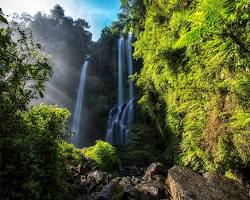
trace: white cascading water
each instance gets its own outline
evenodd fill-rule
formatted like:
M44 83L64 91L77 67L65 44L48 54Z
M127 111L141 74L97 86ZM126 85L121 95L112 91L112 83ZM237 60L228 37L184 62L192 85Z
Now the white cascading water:
M129 106L128 121L130 125L134 120L134 99L134 85L132 81L130 79L129 81L129 102L128 104ZM129 76L133 75L133 67L132 50L132 37L133 37L132 33L129 33L127 43L127 58L128 74Z
M130 33L126 42L122 36L119 40L118 49L118 101L116 106L110 110L108 124L108 128L106 134L106 140L111 143L117 145L125 145L128 141L129 130L129 126L133 123L134 119L134 87L133 82L129 80L129 76L133 74L132 48L131 44L132 42L132 33ZM129 87L125 84L129 81ZM128 91L126 97L125 95L125 91ZM126 67L125 69L127 63L127 70Z
M84 94L86 79L88 67L88 61L89 60L85 61L82 67L80 79L77 96L75 108L72 125L71 131L75 133L75 135L71 138L71 142L76 145L79 146L80 144L80 129L81 123L84 123L84 120L81 120L82 109Z
M125 44L124 39L122 36L119 40L118 49L119 49L118 56L118 106L122 106L125 102L124 89L125 84L124 81L124 76L125 58L125 51L124 46Z

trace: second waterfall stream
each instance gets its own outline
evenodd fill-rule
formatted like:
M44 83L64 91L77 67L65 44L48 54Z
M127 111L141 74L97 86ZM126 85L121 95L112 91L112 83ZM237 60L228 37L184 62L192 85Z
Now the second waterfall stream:
M117 145L123 145L128 142L129 130L130 125L134 122L134 103L135 99L134 94L134 87L133 82L128 77L133 74L133 70L132 47L132 37L134 36L130 32L126 40L123 36L120 37L118 45L118 98L117 105L111 109L109 113L108 126L106 133L106 140L112 144Z

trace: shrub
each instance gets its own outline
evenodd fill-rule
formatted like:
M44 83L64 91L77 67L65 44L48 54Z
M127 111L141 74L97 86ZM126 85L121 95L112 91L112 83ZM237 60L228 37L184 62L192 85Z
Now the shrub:
M102 141L98 140L95 145L82 150L82 151L85 156L94 160L96 164L100 166L103 170L111 172L112 171L116 169L119 165L119 160L116 151L115 147L114 147L110 144L107 142Z
M60 153L63 157L67 164L74 165L75 165L79 164L83 162L83 156L80 149L76 148L75 145L69 143L64 141L61 141L59 144L59 149Z
M23 128L14 140L17 153L20 157L20 160L18 166L18 173L22 180L23 184L17 193L20 193L18 198L33 199L42 199L47 200L51 199L56 200L66 199L69 192L70 188L66 181L66 174L67 176L66 166L64 160L65 159L64 154L60 152L59 143L62 143L64 134L62 134L66 126L67 120L69 116L69 111L53 106L48 106L41 104L40 106L34 107L29 111L22 113L23 124Z

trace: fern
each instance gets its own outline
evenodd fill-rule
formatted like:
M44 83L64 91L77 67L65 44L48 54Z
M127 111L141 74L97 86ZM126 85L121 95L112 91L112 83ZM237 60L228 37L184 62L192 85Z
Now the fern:
M140 35L135 44L135 57L143 59L144 66L138 75L137 85L143 89L144 95L140 101L141 105L147 110L154 121L161 127L169 127L176 138L180 138L180 143L174 144L178 157L176 161L186 165L190 165L195 169L216 170L223 173L239 166L249 165L249 114L250 98L249 53L250 41L249 12L250 2L245 0L232 1L228 0L199 0L187 1L172 0L170 1L152 1L148 4L144 30ZM159 23L158 17L165 18L164 23ZM157 105L161 105L160 112L157 112ZM149 94L153 94L158 98L151 98Z

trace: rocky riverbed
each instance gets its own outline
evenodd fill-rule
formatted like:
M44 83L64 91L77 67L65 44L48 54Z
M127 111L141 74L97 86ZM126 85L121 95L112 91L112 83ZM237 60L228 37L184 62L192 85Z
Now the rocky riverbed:
M237 200L249 200L249 192L247 188L235 181L215 173L208 172L201 174L199 174L186 167L180 166L175 166L167 170L162 163L153 163L147 168L143 174L141 174L142 169L135 166L131 167L133 176L122 176L124 177L117 176L115 177L95 167L91 166L90 162L86 159L85 165L69 166L71 177L69 181L76 186L78 194L77 200L159 200Z

